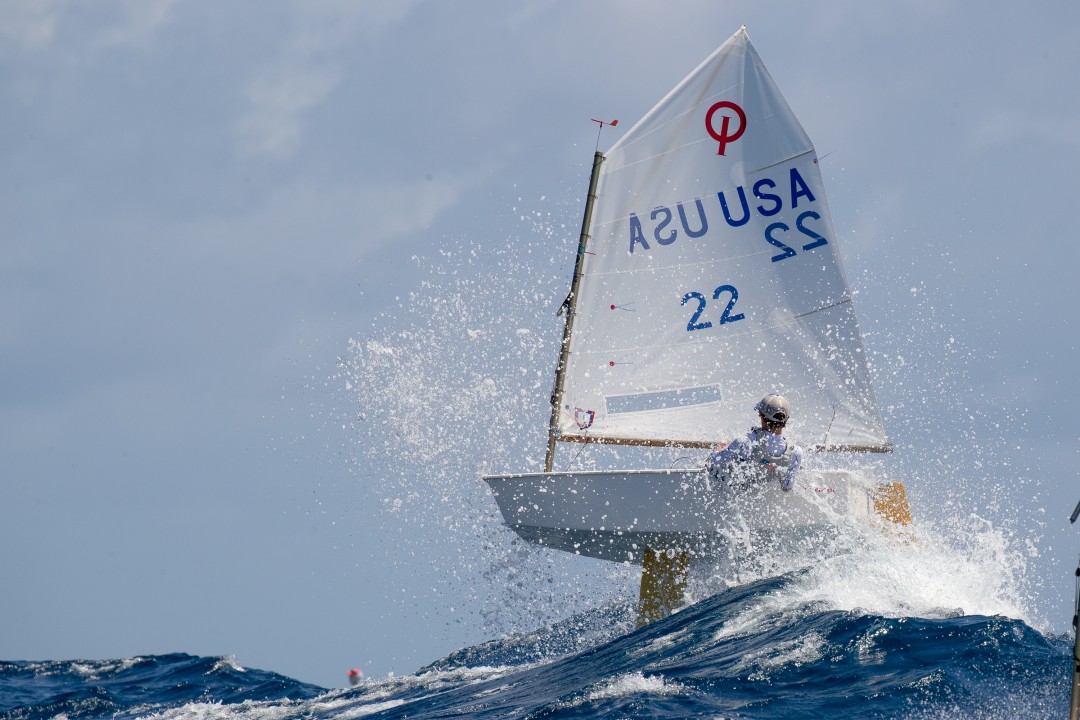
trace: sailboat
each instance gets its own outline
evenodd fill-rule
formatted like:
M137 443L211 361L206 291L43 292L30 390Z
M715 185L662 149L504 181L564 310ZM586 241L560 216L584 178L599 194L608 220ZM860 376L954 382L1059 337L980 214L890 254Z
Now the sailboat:
M842 470L811 472L790 494L772 486L735 494L720 487L700 468L553 472L557 443L600 443L677 448L711 448L721 439L743 435L755 417L754 402L772 391L786 395L794 411L787 435L811 452L890 452L841 258L814 146L771 77L743 27L709 56L607 151L595 153L571 289L564 306L565 327L557 369L544 471L485 476L507 525L532 544L643 567L639 623L662 617L678 605L689 563L721 553L728 536L723 529L734 513L747 526L789 537L816 531L841 515L876 515L900 523L911 521L902 483L872 488Z

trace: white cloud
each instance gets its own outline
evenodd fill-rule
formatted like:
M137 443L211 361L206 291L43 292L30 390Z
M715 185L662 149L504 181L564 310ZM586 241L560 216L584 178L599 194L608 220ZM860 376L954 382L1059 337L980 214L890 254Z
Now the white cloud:
M10 0L0 6L0 45L28 50L37 49L50 44L55 35L57 25L67 4L62 0Z
M295 10L295 22L292 37L284 43L280 56L272 69L262 72L251 80L246 91L248 105L234 127L240 155L285 159L298 149L303 138L306 114L325 101L337 86L342 73L341 62L334 60L343 45L357 38L374 35L406 19L417 4L416 0L371 0L359 3L352 0L297 0L293 3Z
M325 100L337 85L339 78L336 70L323 67L286 66L259 76L252 80L247 89L248 108L235 126L240 154L283 158L292 154L297 148L303 134L303 122L305 113Z
M121 11L115 21L103 30L98 39L98 44L103 47L135 45L144 43L154 37L158 30L166 24L176 0L125 0L119 4Z
M185 284L197 276L206 289L230 294L247 282L263 283L272 280L294 287L303 282L322 282L358 267L364 256L393 245L419 243L415 236L433 225L442 213L457 204L474 180L448 179L397 183L369 181L336 185L302 180L280 187L246 212L222 217L201 217L162 230L156 218L137 216L111 223L110 246L97 250L111 255L110 265L136 264L134 270L123 275L148 294L156 287L174 287L186 293ZM153 248L147 248L146 237L156 237Z
M302 179L283 185L244 212L216 217L198 217L164 228L158 218L136 215L110 221L109 244L97 250L108 266L134 266L120 274L137 287L135 294L153 294L158 287L182 293L196 277L203 293L229 295L244 289L246 283L261 284L272 282L295 288L307 282L325 282L358 267L364 256L391 245L417 243L416 235L434 224L442 212L456 205L478 178L446 178L408 182L380 182L372 180L353 183L330 184ZM151 248L146 242L147 236L156 238ZM43 259L50 250L41 249Z
M1015 109L1003 109L988 113L974 126L970 139L976 150L983 151L995 149L1033 140L1045 142L1051 145L1080 148L1080 113L1051 113L1027 112Z
M62 42L69 51L73 50L80 55L105 47L140 44L151 38L165 23L175 0L119 0L108 3L97 3L86 0L6 0L0 7L0 45L28 52L44 50Z
M390 183L370 181L353 184L327 185L302 182L281 189L250 214L213 223L203 246L208 253L218 254L224 251L256 267L263 266L267 274L316 280L353 267L365 255L395 243L432 225L441 213L455 205L473 182L466 179Z
M316 53L343 42L355 35L374 35L407 19L415 7L420 4L420 0L367 0L360 2L353 0L293 0L297 18L293 50L299 53Z

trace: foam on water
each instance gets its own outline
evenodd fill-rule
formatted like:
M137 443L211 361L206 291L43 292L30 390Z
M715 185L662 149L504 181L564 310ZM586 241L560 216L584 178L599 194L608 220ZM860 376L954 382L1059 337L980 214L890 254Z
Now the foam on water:
M811 632L799 638L775 644L746 654L734 667L734 671L746 675L749 680L767 680L771 672L789 665L799 666L821 660L827 648L827 641L818 632Z
M593 701L639 694L646 694L660 696L685 693L687 689L678 683L666 682L663 677L658 675L646 676L641 672L634 672L620 675L605 682L591 690L584 695L584 700Z

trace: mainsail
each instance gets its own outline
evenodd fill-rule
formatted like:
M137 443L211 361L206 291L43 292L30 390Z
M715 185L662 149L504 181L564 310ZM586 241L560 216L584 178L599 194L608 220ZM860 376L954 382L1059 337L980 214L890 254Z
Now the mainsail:
M874 451L888 448L826 198L815 149L742 28L712 54L610 149L602 164L574 308L574 318L557 405L558 440L700 446L743 433L751 422L753 402L771 391L785 394L793 406L793 420L787 434L805 446Z

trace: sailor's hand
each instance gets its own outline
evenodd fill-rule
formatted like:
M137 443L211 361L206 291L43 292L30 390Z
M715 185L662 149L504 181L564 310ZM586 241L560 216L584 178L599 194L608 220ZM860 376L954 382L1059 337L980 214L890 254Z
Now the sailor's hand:
M724 449L731 443L729 442L719 442L714 448L714 452L723 450Z

